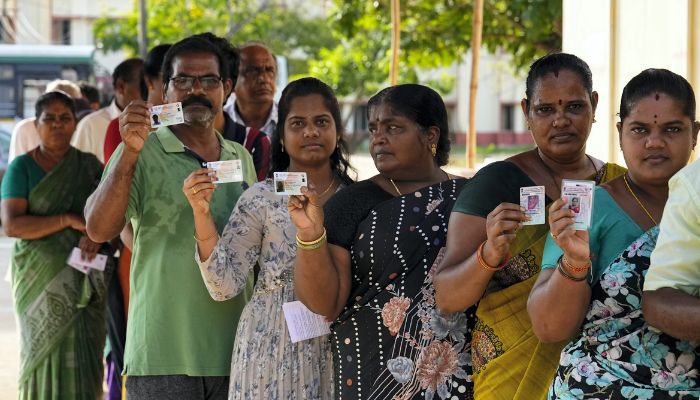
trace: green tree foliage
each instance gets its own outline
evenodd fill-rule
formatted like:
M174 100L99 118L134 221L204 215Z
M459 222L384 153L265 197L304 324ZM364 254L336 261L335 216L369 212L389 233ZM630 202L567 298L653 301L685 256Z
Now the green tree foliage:
M332 17L334 30L339 43L335 48L322 50L319 58L310 62L310 74L324 77L343 95L372 93L379 87L386 84L390 66L391 24L390 2L386 0L335 0L337 10ZM470 49L472 34L473 0L402 0L401 5L401 41L399 82L417 82L419 70L447 66L460 59ZM561 27L562 7L561 0L484 0L483 44L490 52L503 51L512 55L514 67L518 70L525 68L537 57L561 49ZM452 87L448 79L429 83L439 89Z
M241 44L250 41L261 41L267 44L275 54L285 56L288 60L290 74L303 74L308 72L307 60L317 57L321 48L334 48L338 42L328 28L327 20L320 18L307 18L302 15L304 9L288 8L281 2L266 0L147 0L148 16L147 24L149 47L164 43L173 43L189 35L208 31L227 38L234 44ZM94 30L97 43L105 50L113 50L126 49L132 56L138 53L137 31L138 15L137 6L134 11L124 17L118 18L104 16L95 21Z
M285 0L148 0L148 33L150 45L173 42L191 34L207 31L229 38L234 44L258 39L268 44L274 52L289 58L291 78L301 75L317 76L332 85L339 95L363 97L387 84L390 65L391 17L389 0L333 0L334 7L327 19L306 17L304 9L285 6ZM401 0L401 44L399 82L418 82L420 70L446 66L461 59L471 47L473 0ZM562 0L484 0L483 44L490 52L503 51L511 55L515 70L524 70L535 58L561 49ZM105 50L126 49L137 54L137 15L135 11L123 18L100 17L95 24L95 37ZM421 80L446 94L453 85L454 77L443 76L432 81Z

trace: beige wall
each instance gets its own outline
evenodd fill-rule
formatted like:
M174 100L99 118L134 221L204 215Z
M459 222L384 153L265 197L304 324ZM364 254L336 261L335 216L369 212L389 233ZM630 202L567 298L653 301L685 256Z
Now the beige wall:
M588 152L601 159L624 163L619 147L615 126L621 93L626 83L634 76L646 68L666 68L687 78L697 91L698 63L698 36L697 27L699 6L697 0L563 0L563 51L578 55L589 64L593 73L594 89L599 92L600 101L596 115L597 122L594 126L588 144Z

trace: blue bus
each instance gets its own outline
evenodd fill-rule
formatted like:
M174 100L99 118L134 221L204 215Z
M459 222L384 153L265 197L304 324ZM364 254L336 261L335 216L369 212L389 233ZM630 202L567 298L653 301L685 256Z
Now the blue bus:
M44 92L46 84L55 79L66 79L76 82L80 80L89 80L93 75L93 71L95 46L89 45L16 45L0 44L0 119L6 120L13 120L33 116L35 100Z

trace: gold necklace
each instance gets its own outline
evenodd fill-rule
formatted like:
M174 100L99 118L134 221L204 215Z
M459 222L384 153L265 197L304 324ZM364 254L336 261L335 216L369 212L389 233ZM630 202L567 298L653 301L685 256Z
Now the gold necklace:
M654 226L658 225L657 221L655 220L651 214L643 204L631 188L627 180L626 175L628 174L624 174L623 177L624 182L628 190L638 204L646 214L650 220L654 223Z
M336 178L334 174L332 181L331 182L328 186L322 193L317 196L320 197L321 197L325 195L331 188L334 184Z
M401 195L402 197L402 193L399 190L395 183L394 182L391 178L387 178L393 186L396 191L400 197Z

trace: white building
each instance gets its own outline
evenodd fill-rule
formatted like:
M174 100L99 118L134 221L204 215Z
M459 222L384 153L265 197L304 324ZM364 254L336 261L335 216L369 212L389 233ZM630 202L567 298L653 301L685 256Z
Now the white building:
M697 92L700 74L700 39L698 25L700 21L700 2L696 0L563 0L563 51L578 55L589 64L593 73L594 89L598 91L600 100L596 114L597 122L594 126L588 144L589 152L600 159L624 163L619 147L618 134L615 127L621 94L626 82L646 68L665 68L686 77Z
M491 54L482 48L479 69L476 118L477 144L483 146L492 144L498 147L508 147L520 145L528 145L534 143L526 127L526 122L521 109L520 102L525 96L525 79L526 71L517 74L510 63L509 55L503 54ZM469 94L471 67L471 53L466 53L461 62L450 67L426 72L419 77L422 83L437 79L444 74L454 77L454 90L443 97L448 111L450 131L453 135L453 151L459 152L465 146L468 127ZM345 127L347 132L363 133L367 130L366 99L355 101L346 98L343 102L346 114L355 105L354 111Z

